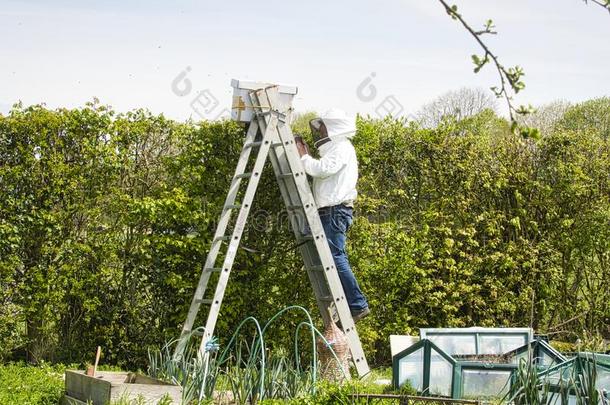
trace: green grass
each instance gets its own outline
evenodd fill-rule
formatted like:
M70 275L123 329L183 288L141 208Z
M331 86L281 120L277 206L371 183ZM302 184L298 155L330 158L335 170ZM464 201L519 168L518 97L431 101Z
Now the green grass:
M53 365L45 364L34 366L20 362L16 363L0 364L0 405L46 405L48 404L57 405L64 392L64 373L66 369L83 369L77 365L70 365L68 366L60 364ZM100 365L97 370L112 371L122 371L119 367L104 365Z
M57 405L63 392L64 387L63 374L66 366L52 366L43 364L39 366L29 366L23 363L0 365L0 405L13 405L17 404L24 405Z

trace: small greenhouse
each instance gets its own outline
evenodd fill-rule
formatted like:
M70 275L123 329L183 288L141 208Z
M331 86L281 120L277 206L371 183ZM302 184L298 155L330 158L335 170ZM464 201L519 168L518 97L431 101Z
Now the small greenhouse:
M599 390L610 390L610 356L604 355L581 354L570 360L543 340L535 339L531 328L466 328L436 329L420 329L421 340L393 356L393 383L396 388L408 383L421 394L455 398L501 398L511 391L519 364L525 361L535 365L541 379L548 379L550 391L559 391L562 384L570 379L581 379L592 374L586 368L595 366L595 387Z
M515 363L497 364L479 361L459 360L448 354L429 339L423 339L396 355L393 360L393 382L395 387L399 387L407 382L419 392L423 394L456 398L487 397L495 397L505 392L509 388L512 374L517 367Z

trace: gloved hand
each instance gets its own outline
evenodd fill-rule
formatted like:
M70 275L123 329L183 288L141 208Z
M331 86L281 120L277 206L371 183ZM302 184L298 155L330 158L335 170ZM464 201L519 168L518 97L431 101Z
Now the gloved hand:
M301 136L295 136L294 138L300 156L303 156L309 154L309 151L308 146L305 142Z

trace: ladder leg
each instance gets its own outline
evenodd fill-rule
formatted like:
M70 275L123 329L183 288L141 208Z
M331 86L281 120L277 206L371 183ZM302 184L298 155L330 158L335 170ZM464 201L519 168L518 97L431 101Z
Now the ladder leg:
M306 217L313 238L312 242L318 254L322 269L319 273L325 280L331 293L330 297L337 309L338 314L348 341L353 360L359 375L363 376L370 371L343 289L320 219L295 143L294 138L288 125L281 123L277 127L278 134L283 146L295 186L303 207L303 212ZM277 88L272 87L267 89L264 94L259 95L258 103L262 106L266 105L275 106L281 105ZM319 297L318 299L327 299L327 297ZM327 300L327 307L331 304ZM259 125L263 126L259 119Z
M205 348L207 343L212 337L220 310L234 260L249 213L268 154L274 127L277 123L277 119L273 116L270 126L264 129L263 136L259 150L252 172L232 234L228 244L228 247L217 284L213 299L210 307L202 341L199 350L199 355L205 355Z
M223 206L223 210L220 217L199 281L189 309L187 317L182 329L181 338L191 332L199 310L213 269L222 243L223 238L231 216L232 210L225 208L234 205L238 192L241 179L239 176L244 173L252 148L248 146L253 143L258 131L258 123L253 122L248 129L245 138L244 145L237 164L231 185ZM182 352L183 346L176 346L175 356Z

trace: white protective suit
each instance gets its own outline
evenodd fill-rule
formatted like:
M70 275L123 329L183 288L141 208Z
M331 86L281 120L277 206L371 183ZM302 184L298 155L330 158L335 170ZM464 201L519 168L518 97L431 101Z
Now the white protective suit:
M318 208L327 207L342 204L352 206L357 196L356 184L358 179L358 164L355 150L349 139L356 133L355 119L349 117L341 110L334 109L327 112L320 117L325 125L330 141L318 147L320 159L316 159L308 154L302 156L301 159L307 174L313 177L313 193Z

